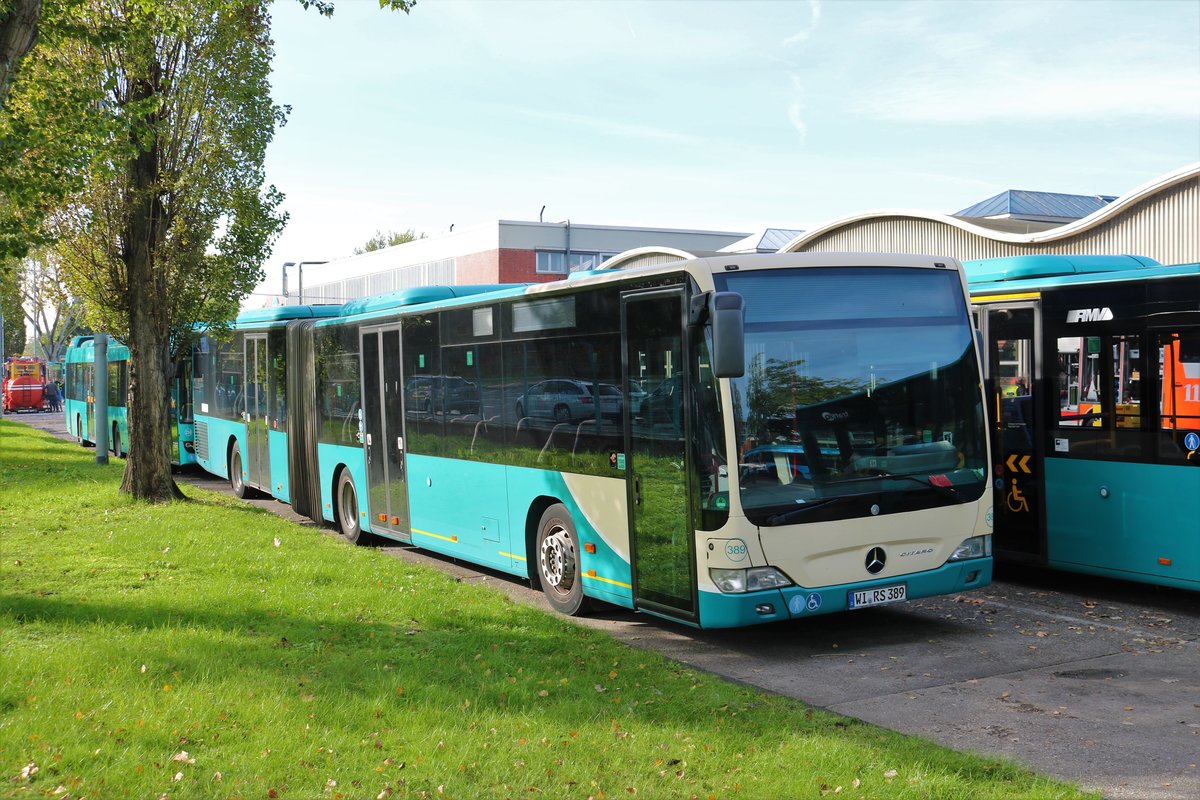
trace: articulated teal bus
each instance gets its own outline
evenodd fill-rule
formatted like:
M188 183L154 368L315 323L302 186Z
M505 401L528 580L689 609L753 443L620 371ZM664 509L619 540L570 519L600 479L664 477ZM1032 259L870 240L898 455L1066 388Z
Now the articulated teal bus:
M93 336L78 336L73 338L63 357L63 409L66 431L84 446L94 446L96 441L95 345ZM111 429L108 441L110 452L118 458L127 455L129 441L127 400L129 387L129 347L110 338L107 347L108 375L108 418ZM185 358L176 363L176 374L169 382L169 413L172 463L176 465L194 464L194 429L192 416L191 359Z
M196 446L200 466L229 480L235 492L264 491L357 542L373 536L403 542L530 580L563 613L576 615L598 600L703 627L730 627L863 608L982 587L991 580L989 457L980 368L961 265L949 258L854 254L734 255L578 275L540 286L427 286L338 305L285 307L242 314L227 342L205 339L195 351Z
M1035 255L965 262L971 295L986 345L985 372L992 424L995 547L998 557L1078 572L1200 591L1200 264L1164 266L1142 257Z

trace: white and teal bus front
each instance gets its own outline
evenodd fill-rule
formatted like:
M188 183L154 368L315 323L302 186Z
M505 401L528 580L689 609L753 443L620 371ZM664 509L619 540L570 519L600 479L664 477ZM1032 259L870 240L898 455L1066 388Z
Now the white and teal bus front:
M700 482L701 526L696 539L699 615L703 627L731 626L876 606L981 587L992 580L990 492L985 492L988 458L980 368L961 275L955 261L913 256L861 257L824 266L714 272L715 289L740 295L744 303L744 374L723 383L723 416L732 422L729 468L715 467L715 479Z

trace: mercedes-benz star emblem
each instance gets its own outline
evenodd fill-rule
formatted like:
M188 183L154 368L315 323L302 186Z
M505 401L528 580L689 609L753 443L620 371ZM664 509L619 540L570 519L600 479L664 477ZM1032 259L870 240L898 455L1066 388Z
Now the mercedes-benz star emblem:
M871 574L877 574L884 568L886 561L886 553L882 547L873 547L868 553L866 557L865 563L867 571Z

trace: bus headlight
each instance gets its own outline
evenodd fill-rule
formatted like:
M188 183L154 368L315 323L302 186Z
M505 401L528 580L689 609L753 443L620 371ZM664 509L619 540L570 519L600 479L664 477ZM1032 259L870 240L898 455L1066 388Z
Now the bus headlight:
M967 538L954 551L947 561L951 562L992 556L992 547L991 534Z
M722 593L743 593L783 587L791 585L792 581L778 569L769 566L744 569L726 569L710 568L710 578Z

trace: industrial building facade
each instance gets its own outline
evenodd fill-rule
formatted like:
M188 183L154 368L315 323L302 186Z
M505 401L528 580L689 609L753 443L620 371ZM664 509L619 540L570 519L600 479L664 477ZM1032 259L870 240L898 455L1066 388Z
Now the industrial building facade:
M326 262L304 262L299 271L298 291L287 297L287 303L334 303L418 286L545 282L564 278L569 272L597 267L619 252L649 245L673 247L688 251L714 251L744 239L748 233L534 222L502 220L338 260Z
M1164 264L1200 263L1200 166L1199 162L1161 176L1120 197L1086 197L1038 192L1007 191L953 215L911 210L868 211L832 220L806 232L770 228L756 233L609 226L503 220L334 261L302 264L298 292L287 297L286 303L334 303L419 286L543 282L561 279L576 270L646 266L720 252L879 252L945 255L965 260L1034 254L1126 254L1146 257Z

